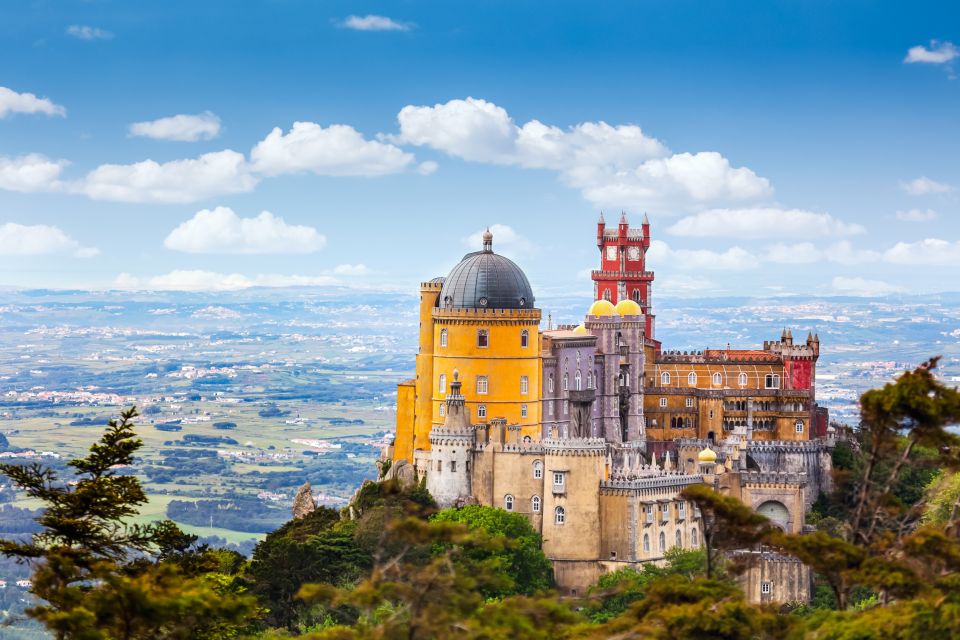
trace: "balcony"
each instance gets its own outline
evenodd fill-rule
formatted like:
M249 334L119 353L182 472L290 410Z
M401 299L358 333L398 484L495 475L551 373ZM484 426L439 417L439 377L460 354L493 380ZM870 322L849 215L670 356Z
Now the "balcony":
M570 402L579 403L592 403L595 399L595 389L587 389L575 390L571 389L568 393Z

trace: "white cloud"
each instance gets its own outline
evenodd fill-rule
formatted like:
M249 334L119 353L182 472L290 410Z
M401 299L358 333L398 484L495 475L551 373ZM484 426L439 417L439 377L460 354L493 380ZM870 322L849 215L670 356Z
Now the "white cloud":
M40 98L31 93L19 93L6 87L0 86L0 118L4 118L11 114L19 113L28 114L40 113L50 116L66 116L66 109L62 106L58 105L46 98Z
M350 276L361 276L371 274L370 269L365 264L359 263L357 264L342 264L338 265L333 269L333 273L337 275Z
M824 253L827 260L847 265L859 264L868 262L872 262L880 260L882 256L879 252L871 250L856 249L849 241L844 240L836 243L826 249Z
M896 217L898 220L910 222L922 222L934 220L938 218L937 212L931 209L922 210L920 209L911 209L907 211L896 211Z
M221 128L220 118L208 110L202 113L193 115L183 114L153 120L134 123L129 126L129 135L163 140L186 141L210 140L218 136Z
M901 183L901 188L910 195L922 195L953 192L954 188L950 185L938 182L924 176L922 176L905 183Z
M388 17L370 14L365 16L352 15L340 22L340 26L344 28L361 31L408 31L416 25L410 23L404 23L396 21Z
M931 40L929 49L922 45L915 46L910 48L904 60L904 63L919 63L942 64L947 63L960 56L960 51L955 45L950 42L939 42L936 40Z
M313 227L288 224L281 218L265 210L253 218L241 218L230 208L218 207L212 210L205 209L198 212L190 219L182 223L171 232L164 241L164 246L172 250L190 253L241 254L301 254L319 251L326 244L326 238Z
M222 194L246 192L252 190L257 183L257 178L251 174L243 155L231 150L206 153L195 159L176 160L164 163L147 160L129 165L101 165L88 174L82 182L73 186L73 190L85 194L94 199L129 202L187 203Z
M96 256L100 253L96 248L84 247L58 227L47 225L26 225L14 223L0 224L0 256L29 256L63 254L84 258Z
M224 273L201 270L174 270L169 273L140 279L127 273L120 273L114 281L114 288L129 290L219 291L228 291L245 289L253 287L275 287L320 286L337 284L337 280L330 276L322 275L318 276L263 274L252 277L237 273Z
M426 161L419 164L417 168L418 173L425 176L430 175L436 172L439 167L438 163L431 161Z
M251 162L254 170L267 175L277 175L286 173L309 172L326 176L379 176L403 171L414 162L414 156L389 143L366 139L351 126L335 124L325 128L313 122L296 122L286 135L280 128L274 128L266 138L258 143L251 152Z
M691 293L712 290L716 290L716 284L708 279L702 277L679 274L666 277L659 283L658 288L659 292L666 295Z
M657 240L653 240L647 253L647 258L650 264L668 264L672 267L684 270L744 270L756 268L759 264L757 257L740 247L732 247L722 252L707 250L673 249L665 242Z
M489 230L493 236L493 250L498 253L505 251L508 253L517 254L527 253L534 250L535 246L525 237L518 233L509 225L499 224L489 225ZM472 251L479 251L482 247L482 236L486 228L477 231L462 239L463 243Z
M818 213L796 209L785 210L773 207L765 208L735 209L716 209L705 211L683 218L667 229L668 233L679 236L700 237L722 237L759 238L788 236L796 238L831 237L864 233L865 229L859 224L845 223L826 213Z
M781 264L803 264L816 262L823 259L823 252L811 243L807 242L803 243L790 244L778 243L768 247L763 258L764 262L769 262Z
M100 28L83 25L70 25L65 32L69 35L82 40L104 40L113 38L113 33Z
M885 295L904 291L903 287L878 280L867 279L860 277L846 277L839 276L832 278L831 287L836 293L847 295L861 296L868 297Z
M63 160L51 160L39 154L29 154L22 156L11 158L0 156L0 189L21 192L53 191L62 187L59 178L62 170L68 163Z
M955 267L960 266L960 241L953 242L934 238L928 238L923 240L911 243L905 242L899 242L884 253L883 257L885 261L897 264L933 266L944 266Z
M406 106L398 114L400 134L388 138L396 142L431 147L463 160L557 171L565 183L579 190L586 199L599 206L651 208L697 207L705 204L750 200L769 196L772 192L769 182L746 167L734 167L719 152L672 153L658 140L648 136L636 125L610 125L604 122L586 122L564 129L532 120L521 126L515 124L505 109L483 99L467 98L429 106Z

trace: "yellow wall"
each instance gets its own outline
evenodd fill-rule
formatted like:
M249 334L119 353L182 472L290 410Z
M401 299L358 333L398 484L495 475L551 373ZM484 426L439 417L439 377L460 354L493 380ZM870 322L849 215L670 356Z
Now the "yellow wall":
M435 309L433 313L431 409L432 424L443 424L440 408L447 395L439 389L440 376L445 375L447 393L457 370L471 423L488 422L495 418L505 418L508 424L520 425L522 434L538 441L540 433L540 404L539 400L541 367L539 336L540 311L536 309L524 310L491 310ZM489 339L487 348L478 346L477 332L481 329L487 330ZM488 389L486 394L478 394L477 378L487 376ZM521 394L521 376L528 376L527 394ZM477 408L481 404L488 410L485 418L478 417ZM521 334L524 330L528 332L527 347L521 347ZM441 347L441 332L447 330L447 347ZM522 417L522 404L527 406L527 417Z
M421 284L419 310L419 348L416 360L416 393L413 438L409 449L429 449L429 432L432 426L431 419L432 411L433 351L433 312L442 287L441 283L426 282ZM395 444L395 451L400 450Z
M413 463L413 442L415 407L415 380L409 380L398 384L397 394L396 436L394 442L394 460L405 459L409 462Z

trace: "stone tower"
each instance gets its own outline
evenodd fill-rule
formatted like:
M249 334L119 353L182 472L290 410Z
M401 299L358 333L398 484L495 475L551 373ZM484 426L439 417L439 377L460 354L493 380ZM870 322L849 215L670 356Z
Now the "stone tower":
M455 370L449 392L446 398L446 413L444 426L431 429L429 436L431 448L430 467L427 472L427 487L441 508L452 506L468 501L471 495L471 473L470 466L475 440L474 431L469 422L459 379L459 372Z
M602 213L597 224L597 245L601 255L600 268L592 271L591 276L595 284L595 300L605 299L615 304L624 299L632 300L640 305L646 322L645 332L648 337L653 337L652 292L653 272L646 270L645 261L646 253L650 245L649 221L645 214L641 228L630 228L624 212L616 228L607 230Z

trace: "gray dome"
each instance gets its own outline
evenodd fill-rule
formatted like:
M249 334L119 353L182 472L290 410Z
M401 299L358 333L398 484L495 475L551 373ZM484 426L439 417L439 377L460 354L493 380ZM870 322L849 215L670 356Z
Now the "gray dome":
M454 267L444 281L439 300L439 307L444 308L469 308L510 309L533 308L535 300L529 282L521 269L510 259L492 252L492 238L487 231L484 235L484 250L468 254Z

